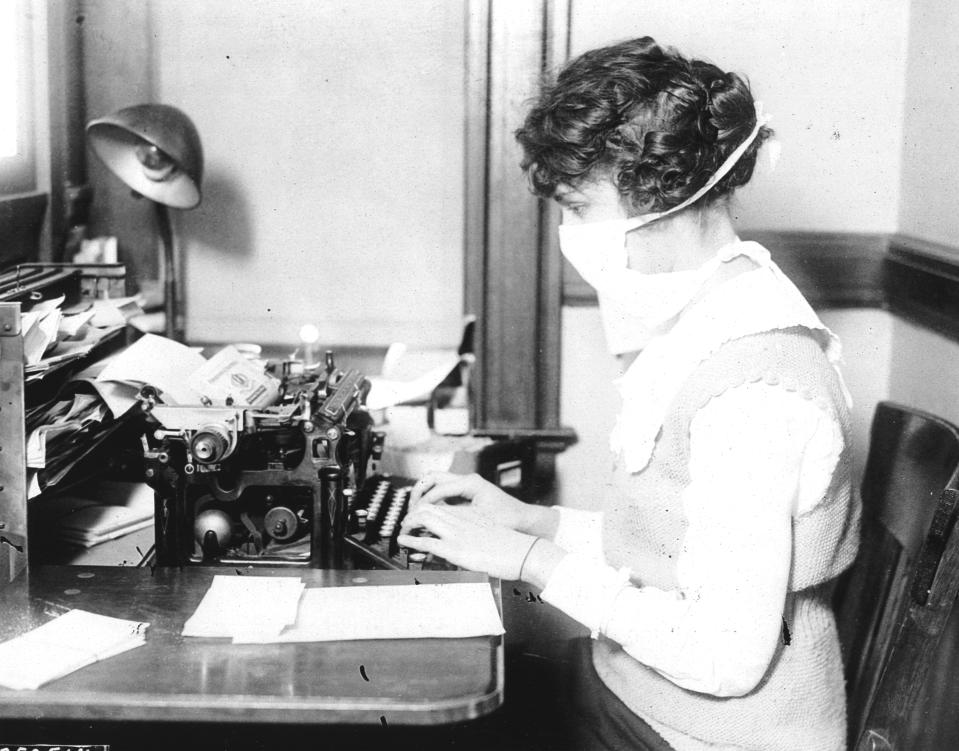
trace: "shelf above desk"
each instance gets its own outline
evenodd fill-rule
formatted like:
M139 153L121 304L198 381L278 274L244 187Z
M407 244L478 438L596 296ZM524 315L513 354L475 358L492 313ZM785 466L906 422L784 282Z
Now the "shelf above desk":
M215 576L231 570L211 567L174 569L78 566L39 566L0 590L0 641L14 637L73 607L107 615L151 622L146 645L87 667L34 691L0 690L0 718L15 720L128 720L158 722L189 722L429 725L451 723L481 717L501 705L503 698L503 640L502 636L458 639L386 640L291 644L235 645L224 640L182 638L182 624L194 611ZM297 568L243 570L244 575L298 576L310 587L487 581L485 576L466 572L337 571Z

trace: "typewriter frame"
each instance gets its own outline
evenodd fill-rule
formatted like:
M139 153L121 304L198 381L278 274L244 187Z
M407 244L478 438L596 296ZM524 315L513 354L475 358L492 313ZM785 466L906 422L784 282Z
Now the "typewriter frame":
M344 541L350 497L365 477L369 462L382 439L372 429L372 419L362 406L369 383L357 370L339 371L329 369L325 376L299 382L284 380L286 390L299 390L288 404L269 408L167 406L155 403L153 395L145 394L146 408L159 425L145 454L147 480L156 492L155 535L155 562L160 566L207 565L284 565L342 569L346 561ZM208 542L208 532L197 540L198 515L206 509L244 524L255 549L245 552L224 542L218 549L218 537ZM271 536L265 522L271 509L281 509L282 523L299 525L291 547ZM222 455L200 456L208 447L211 440Z

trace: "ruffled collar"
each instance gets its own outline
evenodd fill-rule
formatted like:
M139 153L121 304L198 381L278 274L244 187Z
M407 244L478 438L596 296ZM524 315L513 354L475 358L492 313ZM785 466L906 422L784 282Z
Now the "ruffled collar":
M802 327L822 334L828 359L837 370L842 355L839 340L820 320L799 291L771 259L767 250L757 243L736 241L719 252L726 260L741 255L751 258L759 267L738 275L718 286L685 311L669 331L651 341L638 355L623 375L614 382L622 397L622 408L609 441L613 452L621 457L627 471L637 473L646 467L668 410L684 383L694 370L726 343L749 335L798 327ZM848 403L852 401L843 384L843 392Z

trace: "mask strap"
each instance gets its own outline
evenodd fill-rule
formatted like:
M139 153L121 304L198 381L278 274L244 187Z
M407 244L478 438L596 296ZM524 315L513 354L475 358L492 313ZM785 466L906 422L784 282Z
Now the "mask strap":
M705 184L690 197L676 206L661 212L634 218L636 222L632 228L637 228L682 210L696 202L712 189L719 181L729 173L757 137L762 127L771 120L771 116L762 112L762 102L754 102L756 124L748 136L729 156Z

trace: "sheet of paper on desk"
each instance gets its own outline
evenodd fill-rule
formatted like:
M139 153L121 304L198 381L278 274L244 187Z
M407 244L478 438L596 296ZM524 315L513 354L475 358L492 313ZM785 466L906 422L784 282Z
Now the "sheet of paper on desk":
M295 624L274 639L246 640L265 642L308 642L374 639L425 638L458 638L504 634L504 628L489 585L485 583L451 583L439 584L328 587L307 589L303 595Z
M299 578L258 576L231 576L217 575L192 616L186 621L182 632L183 636L225 638L248 641L270 641L287 626L295 622L300 599L305 586Z
M81 610L72 610L25 634L0 644L0 686L15 689L34 689L86 666L145 644L145 633L149 624L135 621L109 617Z

